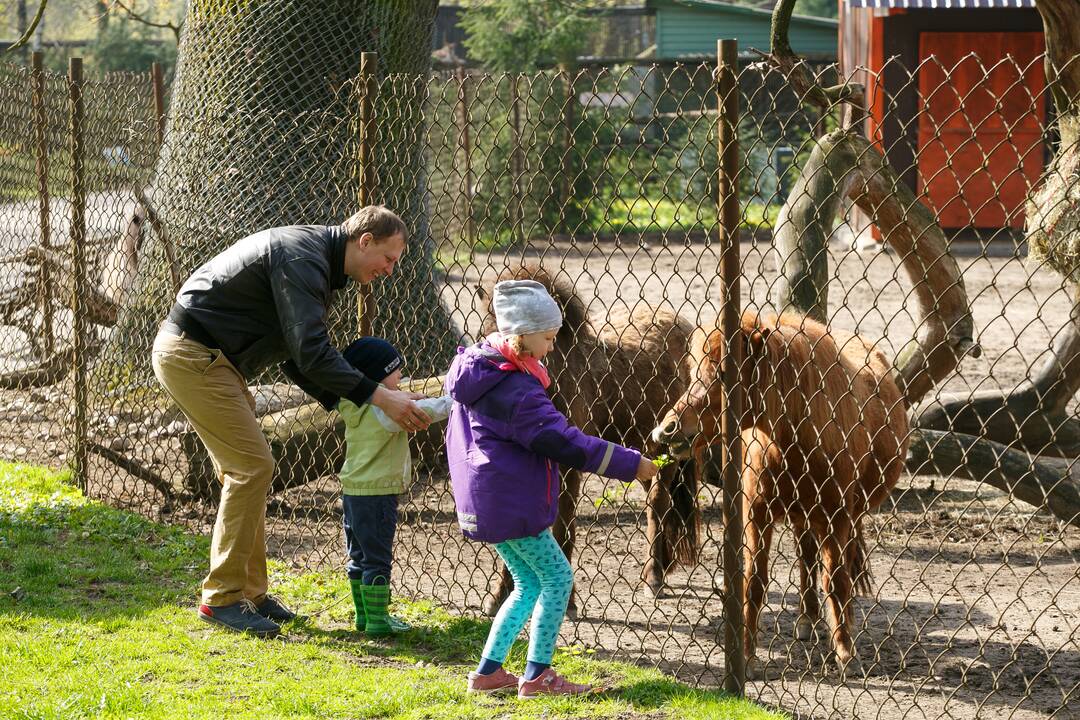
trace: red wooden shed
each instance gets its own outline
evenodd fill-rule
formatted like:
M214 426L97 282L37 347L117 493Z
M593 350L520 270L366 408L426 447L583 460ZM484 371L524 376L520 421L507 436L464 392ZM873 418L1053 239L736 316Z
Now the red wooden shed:
M1048 158L1043 131L1049 106L1041 57L1044 47L1043 26L1032 0L840 0L839 64L842 75L867 86L868 120L866 130L901 175L937 213L943 228L988 230L1023 227L1025 199L1031 186L1037 182Z

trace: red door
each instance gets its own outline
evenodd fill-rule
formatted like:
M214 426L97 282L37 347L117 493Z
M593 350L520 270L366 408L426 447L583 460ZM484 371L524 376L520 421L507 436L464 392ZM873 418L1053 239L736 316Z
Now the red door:
M1045 50L1042 32L925 32L920 34L918 153L918 190L935 210L943 227L1022 228L1023 206L1029 189L1037 182L1043 169L1042 125L1045 119L1043 63L1036 60Z

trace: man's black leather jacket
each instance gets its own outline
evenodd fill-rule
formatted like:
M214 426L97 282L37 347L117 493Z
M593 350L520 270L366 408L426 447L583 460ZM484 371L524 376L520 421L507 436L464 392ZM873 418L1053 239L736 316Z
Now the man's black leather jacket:
M360 404L368 401L378 385L349 364L330 343L325 322L334 291L349 283L344 271L346 237L341 226L291 226L268 229L244 238L200 267L184 284L177 295L177 303L166 322L187 331L192 338L221 350L247 379L272 363L287 361L282 369L307 391L328 405L341 396Z

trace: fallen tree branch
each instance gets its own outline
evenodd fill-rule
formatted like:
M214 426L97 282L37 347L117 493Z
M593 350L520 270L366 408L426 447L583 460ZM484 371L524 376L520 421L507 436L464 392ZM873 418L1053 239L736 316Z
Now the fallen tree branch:
M89 442L87 446L90 451L111 462L133 476L148 483L159 492L167 503L172 504L175 499L175 494L170 483L156 473L134 460L95 442Z
M63 299L63 304L72 309L74 271L70 262L62 253L53 248L44 248L32 246L20 253L0 259L1 263L24 263L30 265L47 265L51 276L55 276L60 287L55 296ZM86 319L95 324L112 327L116 323L121 306L111 298L103 294L94 283L89 283L87 287L88 296L83 299L83 308L86 313Z
M969 435L931 430L912 430L906 465L911 475L930 475L953 476L988 484L1036 508L1049 510L1057 519L1080 528L1080 468L1075 460L1056 458L1041 458L999 443Z
M9 390L24 390L55 385L64 379L74 364L74 350L68 350L63 352L55 353L36 365L24 369L11 371L0 374L0 389Z

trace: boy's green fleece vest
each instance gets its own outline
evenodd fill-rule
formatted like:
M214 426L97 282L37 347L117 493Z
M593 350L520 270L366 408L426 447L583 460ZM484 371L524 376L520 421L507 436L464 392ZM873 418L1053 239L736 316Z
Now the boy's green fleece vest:
M388 432L375 416L372 405L366 404L359 406L346 399L340 399L338 410L346 424L345 436L347 451L345 461L339 473L343 495L392 495L404 493L411 482L411 460L408 432Z

